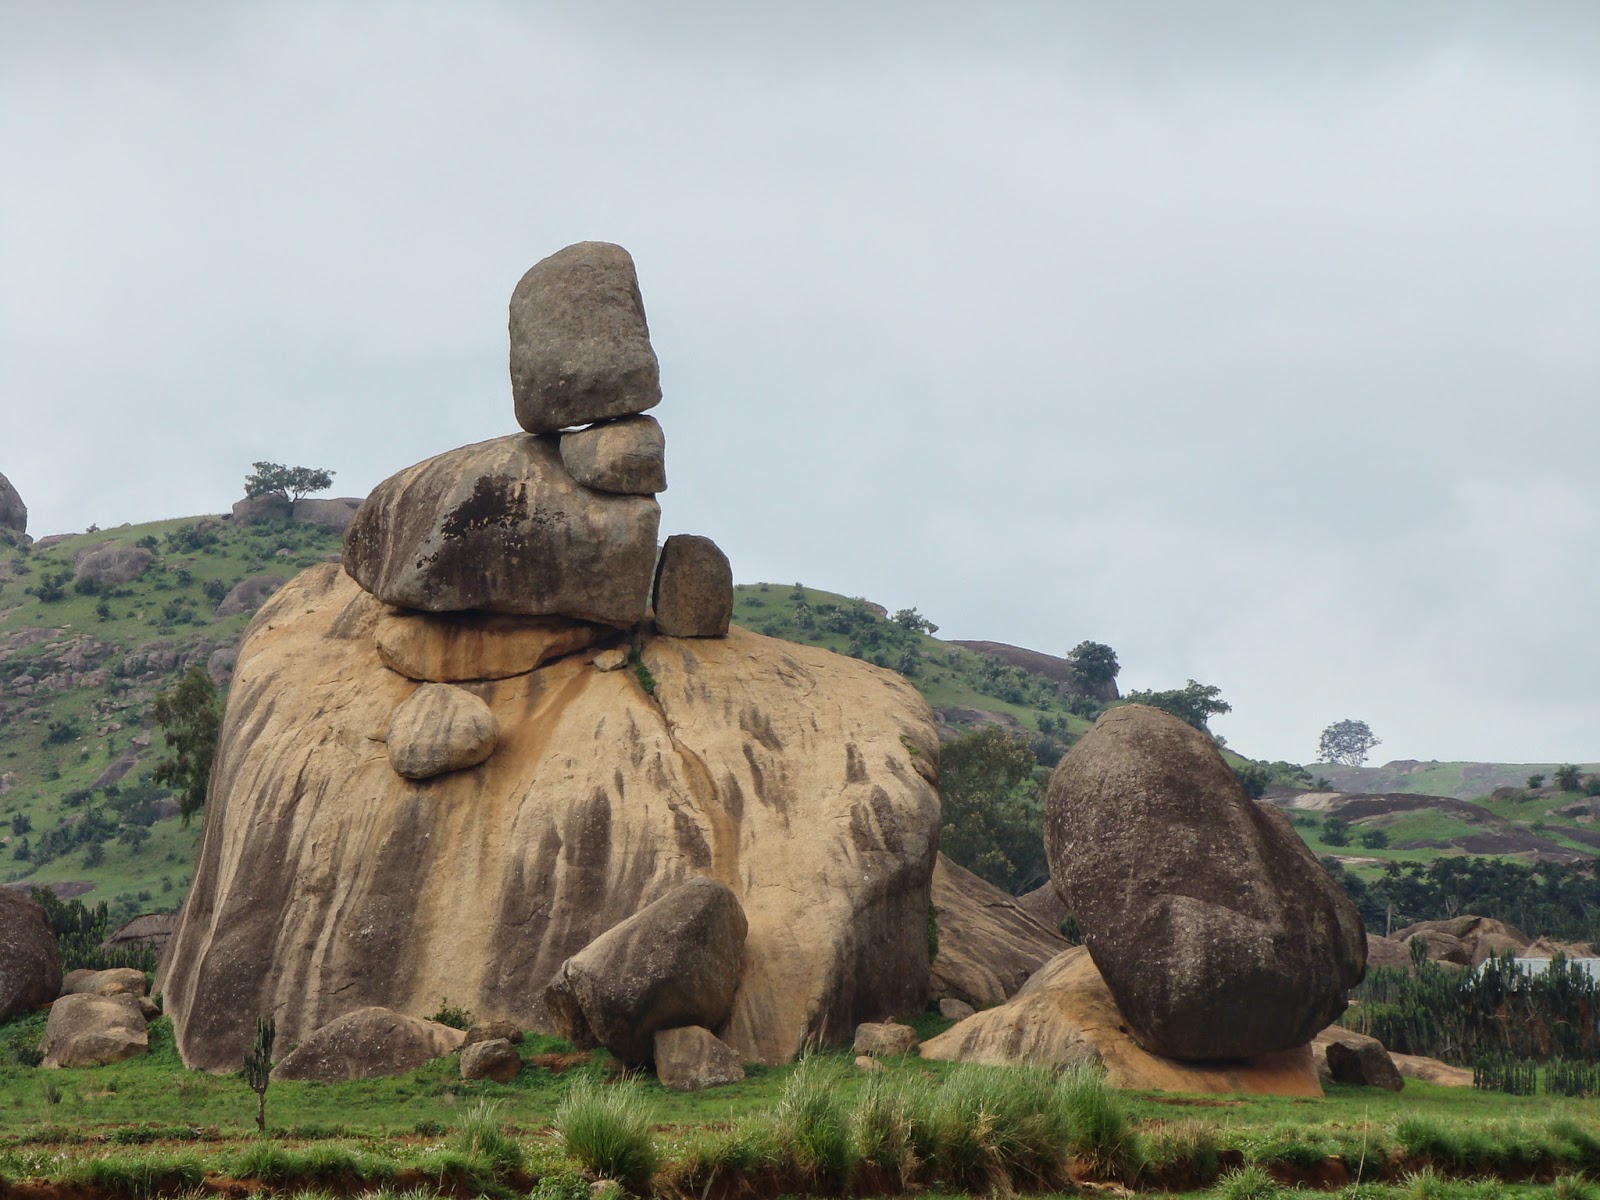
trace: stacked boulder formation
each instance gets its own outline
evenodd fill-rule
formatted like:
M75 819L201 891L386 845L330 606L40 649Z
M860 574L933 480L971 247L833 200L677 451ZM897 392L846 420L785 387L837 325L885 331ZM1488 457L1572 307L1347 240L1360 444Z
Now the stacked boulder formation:
M1344 1011L1347 993L1364 975L1367 943L1359 914L1278 810L1250 801L1210 737L1160 710L1132 704L1105 714L1062 760L1052 774L1046 799L1045 840L1053 885L1083 931L1085 946L1052 959L1009 1004L971 1018L924 1048L928 1056L1003 1061L1019 1056L1064 1063L1093 1057L1105 1062L1119 1085L1317 1094L1320 1090L1308 1044Z
M375 1029L435 1013L442 1000L513 1029L560 1030L637 1063L668 1057L671 1075L698 1087L745 1062L783 1063L808 1043L845 1040L858 1023L921 1008L928 983L927 917L939 819L936 726L922 697L899 676L829 652L765 638L731 625L732 570L710 539L677 535L656 549L665 470L658 368L631 259L619 246L582 242L539 262L516 286L510 310L511 376L518 433L452 451L401 471L376 487L347 528L342 565L312 567L262 604L240 647L214 768L194 881L159 979L184 1062L210 1070L237 1070L258 1016L274 1016L282 1043L300 1042L361 1009Z

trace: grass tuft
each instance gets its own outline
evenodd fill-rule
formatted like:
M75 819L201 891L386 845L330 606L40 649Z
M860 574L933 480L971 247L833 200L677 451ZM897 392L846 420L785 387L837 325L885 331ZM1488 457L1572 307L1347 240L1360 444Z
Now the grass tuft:
M651 1114L643 1093L636 1083L600 1084L585 1078L570 1091L556 1112L554 1124L566 1152L595 1177L615 1180L634 1194L643 1194L657 1166L657 1154L650 1130Z
M493 1178L503 1178L523 1168L526 1160L521 1146L506 1133L499 1115L499 1102L485 1100L478 1103L464 1113L455 1130L455 1146L459 1151L482 1164Z
M1220 1200L1273 1200L1285 1190L1258 1164L1251 1164L1226 1173L1216 1185L1216 1192Z

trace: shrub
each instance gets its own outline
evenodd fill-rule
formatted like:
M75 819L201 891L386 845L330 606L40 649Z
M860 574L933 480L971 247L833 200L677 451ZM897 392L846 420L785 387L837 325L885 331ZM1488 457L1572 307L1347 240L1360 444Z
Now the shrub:
M639 1086L631 1083L604 1085L585 1080L572 1089L557 1110L554 1124L566 1152L595 1176L614 1179L633 1192L642 1194L656 1168L656 1150L650 1134L650 1112Z
M1271 1200L1279 1195L1283 1190L1260 1165L1249 1165L1232 1171L1222 1177L1216 1188L1217 1195L1223 1200Z
M451 1004L447 998L441 998L440 1006L436 1013L429 1018L433 1022L457 1029L464 1030L469 1030L473 1022L473 1014L465 1009Z

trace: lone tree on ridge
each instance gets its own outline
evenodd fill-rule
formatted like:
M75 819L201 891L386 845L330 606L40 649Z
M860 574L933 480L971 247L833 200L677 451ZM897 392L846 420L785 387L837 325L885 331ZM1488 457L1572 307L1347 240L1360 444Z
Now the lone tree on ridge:
M1364 720L1345 719L1332 724L1322 731L1318 752L1320 761L1356 767L1364 764L1373 748L1381 743Z
M298 466L292 467L270 462L254 462L253 472L245 478L245 497L252 498L269 495L277 495L290 502L298 501L311 493L331 488L334 472L326 469Z

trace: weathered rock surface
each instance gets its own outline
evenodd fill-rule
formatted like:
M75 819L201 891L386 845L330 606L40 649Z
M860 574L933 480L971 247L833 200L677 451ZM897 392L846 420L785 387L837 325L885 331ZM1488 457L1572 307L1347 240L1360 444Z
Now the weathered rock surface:
M1469 1088L1473 1086L1473 1074L1471 1070L1452 1066L1435 1059L1423 1056L1414 1056L1391 1052L1390 1057L1403 1078L1441 1086Z
M144 546L104 546L86 551L76 559L74 575L74 582L89 582L101 587L119 586L138 578L155 560L154 553Z
M124 994L103 996L90 993L79 993L61 997L51 1007L40 1049L43 1056L41 1066L51 1069L98 1066L145 1054L148 1050L147 1023L137 997Z
M507 678L534 670L547 661L590 647L602 627L561 617L525 617L486 613L433 614L392 610L380 618L375 633L375 646L385 665L413 680L444 683Z
M975 1011L972 1005L964 1001L947 997L938 1001L938 1010L941 1016L945 1019L958 1022L974 1015Z
M689 877L707 875L732 887L749 922L742 977L729 1019L717 1032L747 1062L786 1062L807 1042L845 1039L860 1021L921 1008L927 995L927 917L938 821L936 736L928 706L903 678L849 658L732 629L727 639L643 638L642 656L656 689L646 696L634 671L598 672L574 655L522 676L475 686L503 727L496 754L479 768L415 784L394 774L377 739L414 684L381 664L372 635L386 608L329 564L305 571L262 607L242 645L219 744L193 886L158 981L185 1062L206 1069L235 1071L252 1038L254 1013L275 1012L282 1046L365 1004L426 1016L447 996L479 1017L549 1030L540 987L567 958Z
M463 1046L469 1046L483 1041L504 1040L512 1044L520 1044L524 1037L523 1031L513 1022L501 1020L475 1022L467 1031Z
M644 412L660 402L659 365L651 343L633 261L625 248L605 242L582 242L567 247L534 265L517 284L510 302L510 370L517 421L529 433L542 433Z
M128 950L147 949L155 952L159 959L177 926L179 914L174 913L147 913L133 918L107 935L101 945L104 950Z
M1423 948L1425 960L1453 966L1464 967L1472 965L1474 950L1473 944L1451 934L1436 930L1419 932L1411 935L1402 944L1407 949L1409 961L1412 946L1420 944Z
M560 444L562 462L576 481L586 487L607 492L630 494L657 494L667 489L664 459L664 435L658 422L650 416L633 416L562 434Z
M1016 903L1039 923L1053 931L1059 932L1060 924L1068 916L1068 911L1053 883L1047 883L1016 898Z
M16 489L4 475L0 473L0 529L8 529L20 534L26 533L27 523L27 509Z
M535 615L558 615L626 627L643 619L654 563L659 507L653 498L596 492L579 486L564 469L554 440L518 434L457 449L412 466L382 482L358 511L345 536L343 562L348 573L369 591L392 605L432 612L478 610Z
M1596 949L1591 943L1575 942L1560 942L1544 937L1540 937L1520 951L1518 956L1524 958L1549 959L1559 954L1568 959L1597 957Z
M18 1014L49 1003L59 995L62 982L62 961L56 938L43 907L19 890L0 887L0 1023Z
M461 1054L459 1072L462 1079L488 1079L495 1082L508 1083L519 1073L522 1066L520 1056L508 1039L498 1038L464 1044Z
M1140 1046L1126 1031L1126 1023L1086 947L1073 947L1050 961L1007 1004L981 1012L922 1044L920 1051L925 1058L1002 1065L1040 1066L1055 1069L1100 1063L1116 1088L1201 1093L1230 1093L1317 1096L1323 1094L1308 1045L1239 1060L1198 1062L1159 1057Z
M715 879L690 878L605 933L561 965L545 991L545 1002L557 1031L581 1048L601 1045L628 1064L648 1063L657 1030L690 1025L720 1027L728 1016L737 988L748 924L734 891Z
M906 1025L892 1022L864 1022L856 1027L853 1048L856 1054L874 1057L882 1057L912 1054L917 1048L918 1040L915 1030Z
M338 498L309 498L296 501L292 504L292 519L298 523L313 525L341 532L347 528L363 501L360 497Z
M261 524L287 521L293 518L293 505L286 495L274 492L252 497L246 497L234 503L231 508L232 521L239 524Z
M1367 938L1367 969L1386 968L1410 970L1412 966L1409 950L1405 944L1394 938L1368 933Z
M1332 1038L1322 1045L1321 1052L1330 1081L1349 1085L1376 1087L1391 1091L1401 1091L1404 1086L1404 1081L1388 1052L1375 1038L1356 1036L1362 1040Z
M62 980L61 995L86 994L105 996L126 995L137 998L146 994L147 984L145 973L128 967L102 970L75 970L66 974Z
M1131 1029L1145 1047L1169 1057L1194 1060L1246 1057L1303 1046L1344 1011L1347 993L1365 970L1365 933L1355 906L1321 867L1281 811L1252 803L1209 737L1154 707L1132 705L1108 712L1063 758L1051 776L1046 802L1045 840L1053 881L1082 929L1086 945Z
M425 683L397 707L390 721L387 738L389 760L395 771L407 779L420 780L482 764L492 755L499 738L499 721L484 701L464 689L450 684Z
M654 581L653 601L656 631L671 637L724 637L729 629L733 605L733 576L729 560L711 539L697 535L671 535L663 546Z
M214 614L220 618L255 611L268 598L280 589L285 581L281 575L263 574L249 577L234 585L218 604Z
M312 1032L278 1063L271 1073L271 1079L334 1082L402 1074L458 1049L466 1036L463 1031L375 1006L356 1009Z
M656 1031L653 1041L653 1056L658 1081L666 1088L677 1091L697 1091L742 1081L745 1077L745 1072L736 1052L707 1029L698 1025Z
M1415 939L1424 939L1428 944L1427 957L1431 960L1476 967L1493 955L1509 953L1520 955L1533 941L1518 928L1492 918L1469 915L1462 915L1454 918L1416 923L1396 931L1392 937L1408 945Z
M1070 946L1066 940L1025 913L1016 899L940 854L934 871L932 895L938 932L938 952L930 968L929 991L934 998L955 998L977 1008L991 1007L1010 999L1040 967Z

